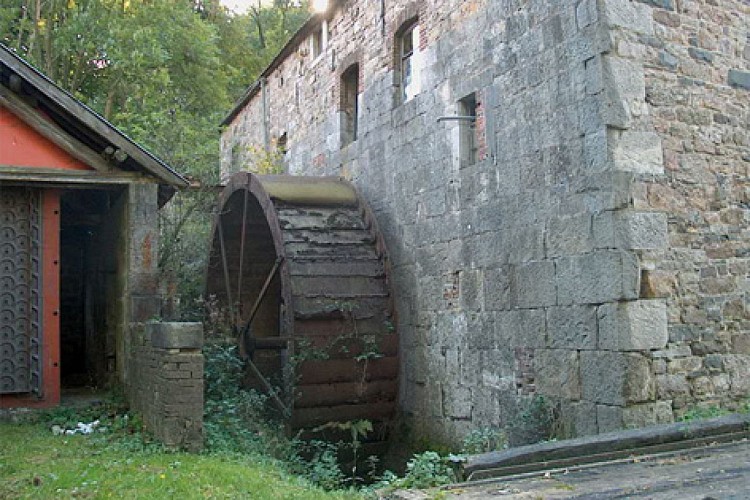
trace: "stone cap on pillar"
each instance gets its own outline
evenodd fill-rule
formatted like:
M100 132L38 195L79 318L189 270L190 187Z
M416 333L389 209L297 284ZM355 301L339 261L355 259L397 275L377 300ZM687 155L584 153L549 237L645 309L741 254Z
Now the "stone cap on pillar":
M152 346L156 348L169 349L200 349L203 345L203 325L199 322L150 322L145 325L147 337L151 339Z

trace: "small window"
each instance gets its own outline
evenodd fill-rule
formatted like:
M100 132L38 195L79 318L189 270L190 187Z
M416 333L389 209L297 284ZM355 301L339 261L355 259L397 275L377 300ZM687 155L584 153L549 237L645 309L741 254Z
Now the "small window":
M398 47L400 82L399 80L401 102L407 102L419 93L419 77L418 72L419 68L416 60L419 49L419 28L416 21L412 21L401 33L397 40Z
M358 128L358 102L359 80L359 64L354 64L347 69L342 75L340 84L341 98L341 146L343 147L357 140Z
M327 21L323 20L317 30L313 32L310 39L311 41L311 51L312 59L315 60L322 55L326 48L328 39L327 26Z
M276 145L277 151L279 155L283 157L287 152L287 145L288 137L285 131L277 140Z
M476 131L477 103L476 94L473 93L458 101L459 125L460 129L459 148L459 152L461 164L467 166L476 163L477 159L477 144Z

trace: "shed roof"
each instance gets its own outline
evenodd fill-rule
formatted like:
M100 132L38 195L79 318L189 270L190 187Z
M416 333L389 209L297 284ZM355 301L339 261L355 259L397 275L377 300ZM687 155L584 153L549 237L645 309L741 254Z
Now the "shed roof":
M164 162L132 140L105 119L55 83L0 42L0 105L8 107L14 112L22 114L31 107L45 115L56 127L60 129L72 139L72 144L85 146L89 151L77 153L88 157L88 163L102 164L121 171L147 174L157 179L160 184L175 188L188 187L188 181ZM65 138L59 137L56 142L65 142ZM62 145L70 148L70 143Z

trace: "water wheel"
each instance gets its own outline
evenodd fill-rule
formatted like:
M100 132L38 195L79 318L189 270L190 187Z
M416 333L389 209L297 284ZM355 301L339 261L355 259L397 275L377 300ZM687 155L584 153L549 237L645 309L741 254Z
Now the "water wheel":
M388 280L388 264L384 244L371 213L351 184L337 178L282 176L259 176L240 172L232 177L220 197L218 214L214 224L206 294L213 296L229 315L242 351L249 361L249 381L275 395L273 401L288 415L290 429L306 431L335 422L370 420L381 437L395 410L398 387L398 339ZM278 395L277 387L286 388Z

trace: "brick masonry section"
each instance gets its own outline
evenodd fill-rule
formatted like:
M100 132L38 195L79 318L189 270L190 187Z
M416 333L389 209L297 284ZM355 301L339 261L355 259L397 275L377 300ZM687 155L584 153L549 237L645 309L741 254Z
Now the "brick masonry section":
M735 406L750 394L748 164L748 4L742 1L673 0L573 0L518 2L495 0L390 1L383 11L379 3L355 0L339 3L329 15L330 44L314 62L304 50L293 51L267 78L269 135L288 137L285 165L290 174L341 175L352 179L372 206L391 252L401 340L401 406L404 414L432 437L454 440L477 426L514 427L538 394L557 404L564 428L577 435L673 420L693 404ZM222 175L250 168L258 146L263 144L263 104L258 94L239 112L222 134ZM338 64L356 52L360 66L359 139L341 148L337 85ZM413 55L420 92L411 100L400 102L393 34L417 15L421 48ZM476 162L467 162L461 145L467 141L460 120L443 119L460 114L462 98L477 96Z
M613 29L614 51L639 69L644 78L646 113L633 122L632 130L654 130L663 144L664 172L659 176L637 176L633 197L637 209L667 213L669 246L659 249L646 249L641 253L645 271L641 294L665 301L668 321L668 341L666 349L651 351L658 400L669 403L676 416L693 406L723 406L732 409L743 403L750 393L750 193L750 32L750 5L743 0L710 1L667 1L638 4L647 31Z
M133 409L142 416L146 428L167 446L195 451L203 447L203 356L201 351L203 338L202 325L198 323L146 323L143 327L142 342L135 347L131 377L134 382L130 392L130 401Z

